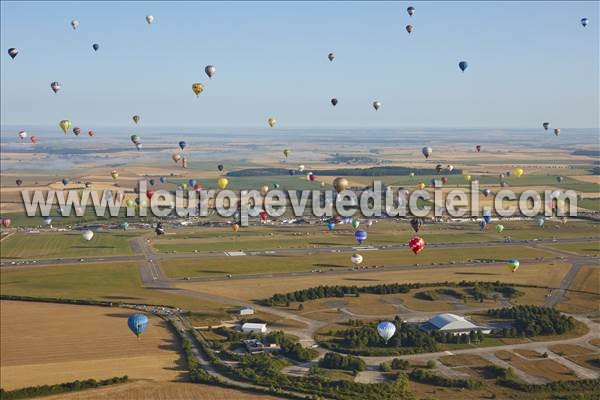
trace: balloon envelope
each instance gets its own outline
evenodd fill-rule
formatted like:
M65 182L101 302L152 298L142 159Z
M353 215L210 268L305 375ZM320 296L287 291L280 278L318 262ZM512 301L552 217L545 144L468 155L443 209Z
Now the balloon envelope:
M13 59L18 55L18 50L15 48L9 48L8 51L9 56Z
M127 322L130 330L138 337L146 330L148 323L148 317L143 314L134 314L129 317Z
M361 244L367 239L367 232L363 230L357 230L355 233L355 238L358 243Z
M205 68L205 72L208 76L210 79L215 74L216 70L216 68L212 65L207 65Z
M99 44L95 43L94 43L92 47L93 47L94 51L98 51L99 47L100 47Z
M465 61L460 61L458 65L461 70L462 71L464 72L467 68L468 67L468 63Z
M362 263L363 259L362 255L358 254L353 254L351 257L351 262L358 265L358 264Z
M87 241L89 241L93 238L94 234L91 230L86 230L82 232L82 238Z
M387 321L383 321L377 325L377 331L380 337L386 342L393 337L396 331L396 327L394 323Z
M423 239L417 236L415 236L410 240L408 244L410 249L412 250L414 254L417 254L423 250L425 246L425 243Z
M519 260L513 259L512 259L508 261L508 265L512 272L514 272L519 268L520 264Z

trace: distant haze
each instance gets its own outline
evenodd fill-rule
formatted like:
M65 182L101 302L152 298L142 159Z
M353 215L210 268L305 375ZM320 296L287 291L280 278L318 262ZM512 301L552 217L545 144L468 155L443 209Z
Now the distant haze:
M272 133L299 127L326 128L363 128L476 127L541 129L541 123L548 120L554 128L599 128L599 2L255 2L47 2L1 2L1 123L7 127L45 126L55 128L61 119L69 119L83 130L118 126L143 136L147 129L164 127L172 131L210 127L265 127L271 115L279 120ZM190 89L193 82L202 82L206 88L198 99ZM207 63L217 66L216 74L210 81L203 71ZM51 81L59 81L63 87L56 96L50 89ZM7 54L8 47L17 47L20 53L13 61ZM462 74L457 65L460 60L468 60L469 68ZM416 14L410 19L405 10L410 4L415 6ZM81 23L75 32L69 24L75 18ZM130 118L137 113L142 118L136 127ZM585 29L579 22L583 16L591 20ZM378 112L371 105L376 99L383 103ZM155 17L151 26L144 19L148 13ZM410 23L415 29L409 36L404 27ZM329 102L334 96L340 101L334 109ZM337 56L332 63L326 57L330 51ZM101 45L97 53L92 50L92 43Z

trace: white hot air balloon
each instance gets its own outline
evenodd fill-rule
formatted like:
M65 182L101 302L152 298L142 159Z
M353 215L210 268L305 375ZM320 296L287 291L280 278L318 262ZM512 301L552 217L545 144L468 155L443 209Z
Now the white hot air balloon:
M377 326L377 331L379 335L386 343L394 336L396 329L396 328L395 324L389 321L382 321L384 322L380 322Z
M87 241L89 241L93 238L94 234L91 230L86 230L82 232L82 238Z
M358 254L353 254L351 257L351 259L352 263L358 265L362 263L363 259L362 255Z
M303 172L305 170L305 166L303 165L299 165L299 168L298 168L300 172Z
M27 136L27 132L23 130L19 131L18 135L21 140L24 140Z
M153 23L154 17L151 15L147 15L146 18L146 20L148 24L152 24Z
M77 20L72 20L71 23L70 23L74 31L75 30L76 30L79 25L79 21Z

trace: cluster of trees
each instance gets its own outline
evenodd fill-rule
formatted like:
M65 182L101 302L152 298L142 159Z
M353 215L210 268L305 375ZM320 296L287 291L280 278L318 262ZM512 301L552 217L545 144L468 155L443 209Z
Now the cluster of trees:
M412 172L420 176L438 174L434 168L428 169L424 168L420 169L411 168L396 166L379 166L381 167L359 168L341 168L326 170L311 170L318 176L403 176L407 176ZM250 168L229 172L225 175L232 177L265 176L288 175L289 170L282 168ZM463 170L456 169L446 174L461 175ZM342 159L335 159L339 162L347 162Z
M531 305L521 305L508 308L492 309L487 312L490 317L515 320L514 321L512 330L505 330L496 333L499 335L505 335L515 336L514 334L521 336L552 335L557 334L562 334L571 330L575 327L575 322L572 317L563 315L559 312L552 308L542 307Z
M446 387L476 389L482 387L482 382L471 378L465 379L448 378L438 375L432 373L423 369L415 369L409 373L409 378L417 382Z
M500 293L509 299L520 295L523 293L517 290L513 284L507 284L499 282L474 282L462 281L458 283L451 282L431 283L382 284L362 287L340 285L332 286L320 286L296 291L285 294L278 293L263 302L269 305L289 305L290 302L301 302L323 298L353 296L358 296L362 293L383 295L386 294L407 293L412 289L441 286L460 287L467 288L469 292L474 298L479 299L492 298L493 292ZM457 291L450 289L440 289L435 291L442 294L450 295L458 298L462 298L463 294Z
M351 371L362 371L366 370L366 364L364 360L358 357L348 355L348 356L343 355L336 353L328 352L319 362L319 366L323 368L334 369L346 370Z
M274 343L279 345L281 349L281 353L290 358L300 362L304 362L309 361L318 356L318 352L315 349L305 348L298 342L285 335L282 331L274 331L265 336L266 343Z
M450 332L438 331L437 330L430 333L436 341L440 343L461 344L479 343L484 340L484 335L480 330L472 331L468 333L464 333L455 335Z
M128 381L128 375L118 377L114 377L109 379L101 380L90 379L82 381L77 380L73 382L64 383L52 385L43 385L18 389L10 391L5 391L4 389L0 389L0 399L5 400L11 400L26 399L36 397L45 396L83 390L121 383Z

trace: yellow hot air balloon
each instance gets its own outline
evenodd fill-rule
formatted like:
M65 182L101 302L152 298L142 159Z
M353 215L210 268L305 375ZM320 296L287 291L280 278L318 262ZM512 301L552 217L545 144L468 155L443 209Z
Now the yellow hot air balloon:
M338 193L344 190L348 187L349 183L347 179L346 178L338 177L334 179L333 184L333 185L335 189Z
M268 119L268 123L271 128L274 127L274 126L277 122L275 118L271 117Z
M111 173L111 175L113 179L117 179L119 175L117 171L116 170L112 170Z
M524 172L522 168L518 167L516 167L513 171L513 173L517 178L522 176Z
M181 158L181 155L176 153L172 155L172 158L175 163L178 163Z
M195 93L198 98L199 96L199 94L203 92L204 88L202 84L200 83L193 83L192 85L192 89L194 93Z
M226 188L229 182L227 178L222 177L218 179L217 183L219 187L219 188L224 189Z
M60 120L59 126L63 131L66 135L68 133L66 132L70 129L71 125L72 125L70 120L62 120L61 122Z
M468 182L471 182L472 180L472 176L470 175L464 175L464 179Z
M284 149L283 152L284 156L287 158L291 152L289 149Z
M269 190L269 186L267 185L262 185L260 188L260 192L263 196L267 194Z
M418 190L423 190L425 187L426 186L425 183L421 182L419 182L417 186L420 189Z

